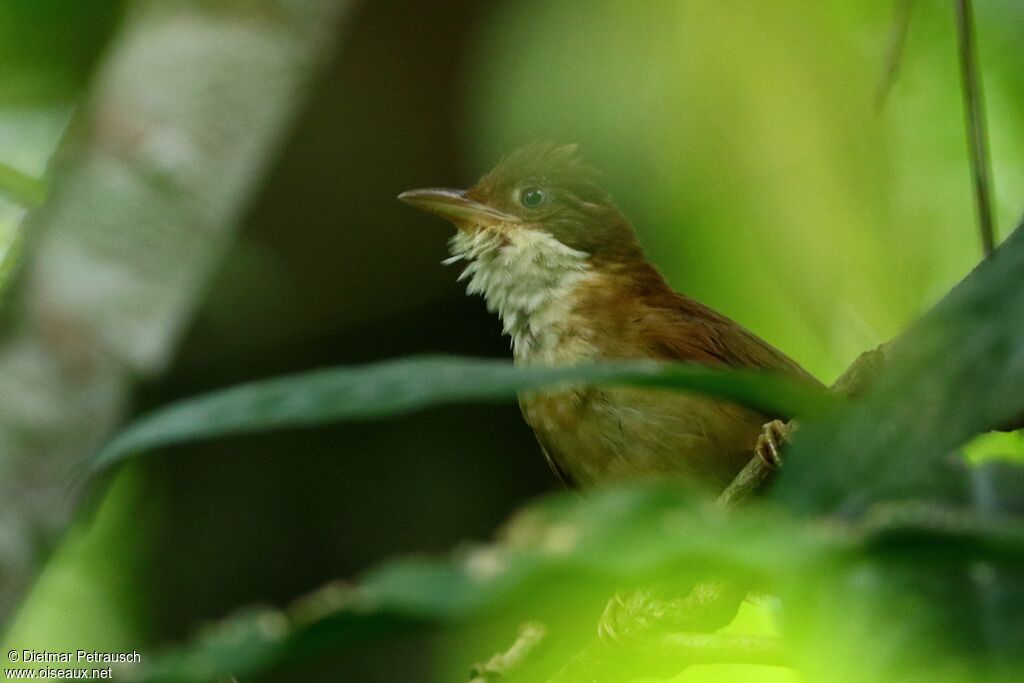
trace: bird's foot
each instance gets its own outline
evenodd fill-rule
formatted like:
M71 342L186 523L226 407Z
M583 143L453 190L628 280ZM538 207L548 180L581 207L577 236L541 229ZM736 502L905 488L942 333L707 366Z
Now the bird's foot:
M782 448L791 441L792 434L796 429L796 422L785 423L777 419L763 425L761 433L758 437L754 451L756 456L773 471L779 469L782 464Z
M598 632L600 639L607 644L615 644L628 647L640 645L652 635L677 631L712 632L728 624L734 617L747 592L732 582L718 581L707 581L684 587L663 586L659 589L644 588L617 595L609 601L599 621Z

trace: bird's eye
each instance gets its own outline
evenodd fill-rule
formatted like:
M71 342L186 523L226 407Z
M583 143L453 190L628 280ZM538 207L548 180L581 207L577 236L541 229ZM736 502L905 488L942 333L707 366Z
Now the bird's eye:
M543 189L539 187L528 187L522 190L520 197L520 201L523 206L527 208L536 208L543 204L548 199L548 193Z

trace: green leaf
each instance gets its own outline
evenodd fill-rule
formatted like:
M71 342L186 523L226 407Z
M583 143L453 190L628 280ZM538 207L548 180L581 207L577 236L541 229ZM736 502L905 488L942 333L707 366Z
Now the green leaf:
M774 491L776 499L804 514L832 512L859 516L877 501L916 498L950 501L965 495L963 469L950 469L948 455L975 435L1024 418L1024 258L1024 230L1023 226L932 310L892 344L886 365L872 388L840 410L806 422L787 454L787 462Z
M763 506L728 511L665 483L600 490L582 498L565 492L539 500L517 513L492 544L464 546L445 558L413 557L389 561L367 573L357 584L332 583L284 608L252 607L201 630L192 641L145 658L142 665L128 670L118 680L196 682L235 676L243 679L290 661L327 651L336 652L370 636L391 636L402 630L473 623L516 609L538 618L535 594L544 586L543 607L553 614L581 609L581 584L601 607L613 591L632 586L710 577L751 581L751 585L780 592L801 618L814 619L834 597L824 592L838 580L855 580L866 550L913 546L918 558L956 546L978 549L978 556L1019 564L1024 556L1024 524L1018 519L998 521L941 508L897 506L850 526L805 523ZM856 585L864 609L877 587ZM919 562L918 574L927 573L929 566ZM909 601L912 587L904 587L903 596Z
M400 629L468 622L528 602L535 587L569 579L576 588L583 581L593 582L597 598L604 601L613 589L660 578L711 572L718 576L756 575L768 584L794 577L803 567L825 561L842 545L833 534L800 526L763 510L728 513L706 501L698 501L679 489L662 485L606 490L583 499L564 492L529 506L515 517L494 544L463 547L447 558L414 557L389 562L366 574L357 585L331 584L284 609L251 608L199 632L193 642L143 659L143 665L126 670L119 680L197 682L234 676L244 679L284 662L326 650L333 651L372 635L390 635ZM556 590L552 610L578 609L578 593Z
M797 597L786 602L790 649L799 654L802 675L808 680L827 680L837 683L872 681L934 681L963 682L1017 680L1024 660L1024 622L1020 609L1024 596L1024 520L1020 517L1024 468L992 463L974 472L984 481L975 482L987 504L957 509L919 503L879 505L853 527L866 543L845 562L833 564L828 571L806 573Z
M885 520L889 531L874 534L877 542L842 571L814 577L821 595L787 607L792 624L802 622L803 642L796 642L794 650L821 654L815 671L813 662L804 669L812 679L830 670L829 680L986 680L980 672L1020 672L1024 615L1018 607L1024 599L1020 557L979 556L982 552L1020 546L1024 533L1010 512L1020 513L1024 490L1020 471L1005 465L994 478L991 467L977 468L954 456L954 451L980 432L1019 422L1024 415L1024 228L1019 228L1000 248L892 345L872 388L834 413L807 421L786 456L786 464L772 495L795 512L807 515L829 513L875 525L886 508L912 501L918 506L938 503L959 505L964 512L930 517L934 532L945 541L925 548L921 534L903 535L898 518ZM978 546L977 523L991 525ZM829 628L830 641L823 644L819 634ZM836 629L835 614L847 615Z
M46 194L46 186L42 181L23 173L12 167L0 162L0 194L4 194L22 206L28 208L37 206L44 201Z
M356 366L334 368L250 383L173 404L137 421L107 444L93 460L90 469L98 471L133 454L156 447L219 436L353 420L384 418L433 406L463 402L510 401L520 392L560 383L625 384L654 388L697 392L785 415L802 416L814 414L834 405L835 399L818 387L777 376L751 371L724 371L689 365L638 362L554 368L548 367L515 368L505 361L449 357L420 357Z

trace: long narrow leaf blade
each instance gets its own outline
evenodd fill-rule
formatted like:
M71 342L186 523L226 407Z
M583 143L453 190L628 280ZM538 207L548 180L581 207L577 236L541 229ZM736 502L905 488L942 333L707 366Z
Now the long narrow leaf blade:
M979 433L1019 423L1024 415L1024 237L1024 225L926 315L892 344L888 366L865 397L819 421L807 421L787 455L787 464L772 493L792 509L809 514L842 512L852 516L864 513L874 502L916 498L938 500L945 496L947 455Z
M99 471L133 454L156 447L226 435L258 432L352 420L363 420L395 416L426 408L455 403L509 401L519 392L562 383L621 384L696 392L784 415L804 416L823 410L834 401L822 388L754 371L724 371L689 365L636 362L586 366L517 368L504 361L450 357L419 357L355 366L333 368L245 384L170 405L135 422L106 445L91 462L91 470Z

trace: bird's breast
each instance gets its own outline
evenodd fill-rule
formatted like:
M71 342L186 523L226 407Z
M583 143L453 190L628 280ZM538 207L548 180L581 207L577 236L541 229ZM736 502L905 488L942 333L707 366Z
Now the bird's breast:
M695 485L719 489L728 483L748 460L764 418L756 413L733 405L693 395L623 387L567 387L549 391L525 393L519 397L522 411L548 456L581 485L587 486L652 476L667 476L681 479Z
M583 363L598 360L602 355L598 340L598 333L588 320L577 314L573 289L569 288L560 296L552 297L547 303L530 314L513 340L514 359L517 365L563 365Z

